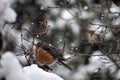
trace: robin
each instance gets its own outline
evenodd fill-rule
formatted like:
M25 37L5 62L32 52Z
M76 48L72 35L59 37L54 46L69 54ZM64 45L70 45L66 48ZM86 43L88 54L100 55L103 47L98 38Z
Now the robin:
M44 42L39 42L36 44L36 48L34 54L35 52L35 56L37 63L41 66L46 66L52 63L57 60L57 63L62 65L68 69L70 70L74 70L66 64L63 62L66 60L63 56L63 50L59 49L58 49L55 47Z

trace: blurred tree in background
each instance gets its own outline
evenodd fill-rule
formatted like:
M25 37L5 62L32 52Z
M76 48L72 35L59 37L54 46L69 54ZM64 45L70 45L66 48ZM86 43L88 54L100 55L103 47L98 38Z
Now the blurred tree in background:
M21 37L16 36L18 32L21 33L21 30L24 28L30 31L30 33L31 33L35 34L31 36L30 34L24 31L22 31L24 35L27 40L32 40L33 36L38 41L43 41L53 45L58 48L62 49L64 44L65 43L66 43L65 47L65 51L67 51L72 55L77 55L73 57L72 58L72 59L68 61L68 64L74 68L75 70L71 72L65 70L65 69L58 69L55 65L55 73L61 75L66 80L115 80L120 79L116 75L118 74L120 67L120 62L119 64L120 58L120 9L119 4L120 6L120 1L118 0L16 0L14 4L12 6L16 12L17 14L17 18L16 22L4 25L4 29L9 27L6 26L11 26L9 30L17 32L13 34L8 32L2 35L4 35L4 39L3 39L6 45L7 46L4 45L3 51L11 51L16 52L17 50L16 45L20 42L21 44ZM110 67L104 68L104 67L100 65L96 67L94 67L97 63L92 66L88 66L93 63L91 63L90 59L92 56L95 57L97 56L100 61L105 65L110 64ZM47 33L45 36L37 35L40 34L44 31L44 26L48 24L49 28ZM19 38L17 42L15 38ZM97 50L98 54L94 54ZM63 70L63 72L59 70ZM83 69L81 68L84 67Z

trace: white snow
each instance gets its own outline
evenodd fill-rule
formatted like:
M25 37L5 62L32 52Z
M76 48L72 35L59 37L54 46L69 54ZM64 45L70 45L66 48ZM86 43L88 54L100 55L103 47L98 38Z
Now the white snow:
M52 0L43 0L45 1L41 0L36 0L36 3L40 3L43 7L53 6L51 7L55 6L54 1Z
M16 13L12 8L8 7L9 8L5 9L3 17L4 20L11 23L16 21L17 14Z
M71 76L72 80L84 80L88 79L88 75L87 77L88 73L96 72L95 71L99 68L101 68L101 70L105 70L106 66L105 68L105 64L104 64L100 61L99 60L99 56L91 56L89 60L91 62L87 65L81 65L77 70L72 76L72 78ZM101 55L103 54L99 51L97 51L92 54L94 55ZM68 79L70 79L69 77Z
M14 8L13 10L11 6L15 0L1 0L0 3L0 31L3 32L5 31L3 31L3 27L5 23L5 22L12 23L16 21L17 14L16 13L14 10Z
M94 72L99 68L102 70L100 71L105 71L106 68L109 68L105 66L107 65L103 63L98 59L100 59L99 56L92 56L89 58L89 62L91 62L87 65L80 65L78 69L73 73L66 69L62 66L59 66L59 68L57 68L56 73L64 77L68 80L88 80L88 73L90 73ZM103 54L99 51L96 51L92 54L95 55L101 55Z
M118 7L115 5L110 8L111 12L120 12L120 7Z
M79 32L80 28L79 30L80 26L78 24L74 23L70 25L71 28L75 34L79 34Z
M88 14L88 12L83 10L81 16L80 17L84 19L86 18L90 18L94 17L94 13L93 12L89 12Z
M43 70L38 67L36 67L38 66L34 64L30 66L26 66L25 68L22 67L17 58L14 54L15 53L9 52L7 52L3 54L1 60L0 74L0 78L4 77L6 80L65 80L53 73L47 72Z
M54 26L61 29L64 28L64 27L66 23L65 21L59 18L58 18L56 22L55 23L56 25Z
M61 17L64 19L69 20L73 18L74 17L70 14L71 13L66 10L63 10L61 14Z
M6 80L31 80L23 74L22 66L20 64L15 55L12 55L15 53L7 52L3 54L2 57L1 63L3 71L4 71L3 74Z
M30 66L24 68L25 74L31 78L33 80L64 80L62 78L53 73L47 72L37 67L38 66L34 64Z
M13 0L1 0L0 3L0 19L6 21L6 22L10 22L10 23L15 21L16 19L17 14L16 13L11 7L11 4L15 1Z

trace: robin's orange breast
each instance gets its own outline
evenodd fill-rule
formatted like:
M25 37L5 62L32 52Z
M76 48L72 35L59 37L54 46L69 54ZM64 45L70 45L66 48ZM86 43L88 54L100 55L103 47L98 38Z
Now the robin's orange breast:
M52 56L46 51L42 48L41 49L40 47L35 50L35 55L37 62L43 65L46 65L52 63L54 60L53 56Z

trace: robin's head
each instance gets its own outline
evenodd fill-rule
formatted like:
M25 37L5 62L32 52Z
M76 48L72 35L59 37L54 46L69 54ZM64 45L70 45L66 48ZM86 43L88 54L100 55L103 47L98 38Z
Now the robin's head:
M49 49L54 49L56 48L52 45L45 42L41 42L43 41L39 42L36 44L37 49L38 48L40 47L48 50Z
M46 43L42 42L38 42L36 46L37 48L40 47L41 47Z

